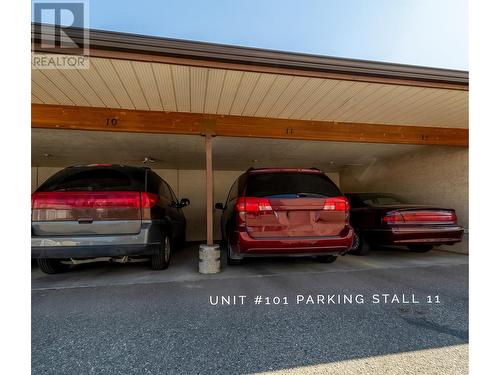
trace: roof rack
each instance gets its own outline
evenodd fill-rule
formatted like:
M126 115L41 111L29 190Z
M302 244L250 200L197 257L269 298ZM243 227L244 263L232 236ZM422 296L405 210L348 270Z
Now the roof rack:
M77 164L66 167L68 168L72 168L91 167L130 167L147 169L151 169L151 167L150 166L140 165L126 165L122 164L106 163L90 163L88 164Z

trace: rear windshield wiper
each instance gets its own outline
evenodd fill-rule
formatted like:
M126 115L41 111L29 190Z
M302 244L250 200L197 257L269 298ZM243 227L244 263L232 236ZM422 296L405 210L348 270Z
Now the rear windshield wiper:
M306 197L317 198L321 198L325 197L321 194L313 193L297 193L297 197L302 198Z
M91 187L70 187L68 188L61 188L55 189L52 191L56 192L71 191L91 191L95 190Z
M321 194L313 193L284 193L282 194L278 194L268 195L265 197L270 198L324 198L325 196Z

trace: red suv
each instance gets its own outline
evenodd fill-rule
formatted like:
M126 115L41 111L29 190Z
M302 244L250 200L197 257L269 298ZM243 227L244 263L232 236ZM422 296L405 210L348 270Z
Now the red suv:
M227 250L228 264L239 264L244 257L267 256L316 256L320 262L329 263L335 261L337 256L345 254L351 247L353 239L353 231L349 223L349 203L339 189L322 171L315 169L289 169L273 168L255 169L251 168L236 180L230 190L225 204L217 203L215 207L223 211L221 222L222 238Z

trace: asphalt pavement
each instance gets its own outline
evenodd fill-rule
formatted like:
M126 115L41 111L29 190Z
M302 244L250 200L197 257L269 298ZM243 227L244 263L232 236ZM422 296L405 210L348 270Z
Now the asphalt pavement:
M221 274L213 276L196 275L193 268L197 258L188 250L171 269L152 275L143 264L117 265L84 265L62 275L43 275L34 267L32 277L32 374L229 374L252 373L289 374L369 373L410 374L466 374L468 370L468 256L434 251L423 255L391 250L378 252L366 257L345 256L332 264L318 264L312 260L278 259L254 260L240 267L225 268Z

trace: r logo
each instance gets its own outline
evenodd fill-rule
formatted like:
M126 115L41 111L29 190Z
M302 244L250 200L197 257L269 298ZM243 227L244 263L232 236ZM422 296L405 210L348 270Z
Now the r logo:
M34 41L33 50L41 51L53 52L58 49L64 49L64 53L74 55L88 55L88 4L87 0L44 1L40 0L33 1L33 25Z

